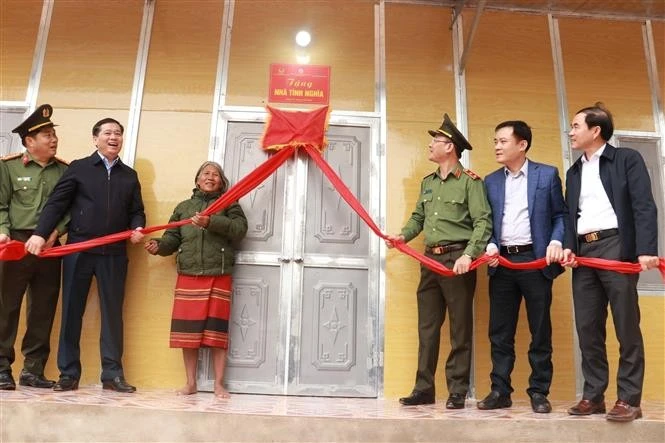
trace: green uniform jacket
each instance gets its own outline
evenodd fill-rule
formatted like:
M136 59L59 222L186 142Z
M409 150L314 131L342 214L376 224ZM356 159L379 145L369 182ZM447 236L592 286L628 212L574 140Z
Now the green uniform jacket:
M438 170L425 177L421 184L421 192L414 211L401 232L407 242L416 237L420 232L424 230L425 245L429 247L447 243L469 241L463 253L475 258L480 256L484 251L492 230L491 208L488 202L484 185L481 179L474 173L466 169L458 162L457 167L446 177L441 177Z
M67 164L62 160L55 158L44 167L32 159L31 155L27 151L23 153L7 156L0 161L0 234L10 235L10 230L35 230L42 209L56 184L67 168ZM69 217L67 216L55 226L59 233L64 234Z
M178 273L188 275L216 275L231 274L233 270L235 250L235 246L244 238L248 228L247 220L243 210L236 201L223 210L211 216L209 225L206 229L202 229L190 223L179 227L166 230L163 236L158 240L159 246L158 255L167 256L177 251L176 260ZM174 210L169 222L179 221L190 218L197 212L201 212L220 197L220 193L206 194L195 188L192 197L178 204Z

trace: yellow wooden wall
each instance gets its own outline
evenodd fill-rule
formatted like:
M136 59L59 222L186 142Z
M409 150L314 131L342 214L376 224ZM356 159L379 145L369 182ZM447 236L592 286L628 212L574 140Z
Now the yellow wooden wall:
M613 113L615 129L630 130L655 131L647 69L642 42L642 28L640 23L584 20L569 18L560 20L559 27L560 31L569 107L568 111L571 118L578 110L599 100L604 102ZM665 296L642 296L639 301L642 315L641 325L645 343L646 365L644 399L665 399ZM607 344L611 378L607 394L611 399L616 392L615 377L618 361L618 346L610 313L608 317ZM655 27L654 37L657 53L661 89L665 78L663 42L665 37L662 22ZM594 41L602 41L603 45L593 45L584 42L584 36L593 36Z
M177 203L190 197L194 184L194 176L201 163L208 159L210 131L223 13L223 3L200 0L184 4L177 2L157 2L155 10L146 74L135 165L140 177L148 225L162 224L168 220ZM134 277L129 279L125 306L126 338L125 368L132 370L130 381L144 387L169 387L181 385L185 377L180 350L167 347L174 286L176 278L174 257L157 257L149 255L139 247L133 247L130 256Z
M445 111L455 120L454 79L452 69L452 35L448 28L450 17L448 9L427 6L415 8L408 5L388 4L385 9L386 27L387 168L386 175L387 202L386 213L386 231L397 234L413 210L420 188L421 179L437 167L427 160L427 148L430 138L426 130L440 127ZM392 250L388 252L386 263L385 369L384 376L386 397L398 397L409 393L415 380L418 345L416 290L420 274L418 264L411 258ZM439 360L439 367L444 368L450 341L447 321L442 330L442 351ZM410 245L419 250L423 249L422 237L417 237ZM440 385L438 392L443 392L445 388Z
M498 123L508 120L525 120L532 128L533 138L528 157L533 160L553 165L563 171L556 89L547 18L539 15L520 15L499 12L483 15L471 51L466 71L469 130L470 140L474 148L471 158L471 167L483 177L500 167L495 161L493 141L495 128ZM551 391L552 398L575 398L575 373L569 369L574 367L573 328L571 313L570 272L555 279L551 312L553 323L554 375ZM488 278L483 268L476 292L476 308L475 369L477 396L481 397L489 392L491 364L488 334L489 308ZM530 368L527 357L530 336L523 302L516 339L516 363L512 376L516 398L526 397ZM473 13L465 13L464 18L466 24L472 23Z
M194 0L186 2L157 2L149 51L135 165L141 179L149 224L166 222L176 202L189 197L196 167L207 158L215 81L223 19L223 1ZM296 63L293 37L299 28L312 31L311 64L331 65L331 108L340 111L373 111L375 102L374 1L319 1L304 8L298 0L278 0L267 9L264 2L236 0L225 104L237 106L263 106L266 101L269 63ZM60 141L59 155L69 160L92 153L90 127L106 115L127 123L143 7L143 1L105 1L103 16L95 2L55 1L38 101L52 103ZM450 9L432 6L385 3L387 128L386 231L397 232L411 213L422 177L435 169L425 154L430 137L425 130L438 127L445 111L456 121ZM523 119L533 127L534 141L529 157L563 168L555 82L546 17L485 11L481 19L466 69L469 135L474 148L470 156L471 168L483 176L497 168L492 152L493 127L502 120ZM559 20L569 113L602 99L615 114L618 129L654 131L640 23L566 18ZM167 348L174 273L173 259L147 256L138 246L130 247L131 264L125 308L125 369L128 379L143 388L174 387L182 382L183 374L179 351ZM413 385L417 353L417 319L415 293L420 269L413 260L390 250L386 260L384 395L391 399L408 393ZM0 100L25 100L42 1L1 0L0 29ZM568 272L556 280L553 306L555 375L551 398L572 400L575 393L570 277ZM646 399L664 399L664 329L665 297L642 297L643 327L647 349ZM481 268L476 296L476 384L479 396L489 389L489 349L487 337L487 280ZM93 288L85 317L82 343L83 383L99 382L99 305ZM526 355L529 333L523 316L517 334L517 362L513 376L516 398L524 397L529 370ZM665 24L653 25L661 88L665 95ZM445 396L444 364L449 342L446 321L437 381L439 396ZM55 354L59 324L59 312L52 339L53 354L46 373L56 378ZM617 346L610 325L608 346L615 371ZM468 10L463 17L468 32L474 13ZM23 358L19 355L14 370L20 370ZM419 237L411 246L423 248ZM614 394L611 382L608 397Z

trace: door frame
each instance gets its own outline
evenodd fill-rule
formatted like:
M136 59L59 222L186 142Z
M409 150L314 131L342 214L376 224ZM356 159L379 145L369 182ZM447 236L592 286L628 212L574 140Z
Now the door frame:
M370 378L375 386L377 397L382 398L384 393L384 361L385 289L385 265L386 247L379 237L371 234L369 245L370 264L368 274L368 320L372 326L372 331L367 331L368 343L372 344L371 354L372 358ZM386 203L386 189L385 170L386 164L384 144L381 143L381 116L377 113L331 111L328 124L333 125L368 128L370 139L369 145L371 149L370 157L369 186L369 207L365 208L380 230L385 231ZM216 132L213 137L209 154L209 159L224 165L228 127L229 123L265 123L268 114L266 109L258 107L225 107L217 112ZM209 353L204 351L200 354L198 380L200 390L212 390L211 374L208 373L211 366ZM291 320L291 307L288 298L281 297L279 311L290 318L281 318L282 324ZM287 371L290 359L290 349L285 349L280 353L278 365ZM291 332L288 328L280 327L279 343L288 343L287 337ZM289 385L288 376L280 377L283 387L280 393L286 396ZM239 251L236 260L240 264L244 263L251 264L246 258L242 251ZM289 110L307 110L305 109L289 108Z

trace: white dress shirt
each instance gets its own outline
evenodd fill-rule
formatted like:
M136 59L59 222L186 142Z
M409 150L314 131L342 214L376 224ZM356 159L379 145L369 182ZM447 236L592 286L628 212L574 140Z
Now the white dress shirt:
M504 208L502 222L501 238L500 241L501 245L526 245L532 243L529 217L528 204L527 178L528 176L528 160L526 160L518 172L514 174L508 169L504 167L505 179L505 187Z
M582 163L581 184L578 213L579 217L577 221L577 233L580 235L601 230L617 228L618 224L616 213L614 211L601 181L599 168L600 158L606 146L606 143L592 155L590 159L586 159L586 155L582 155L581 159Z

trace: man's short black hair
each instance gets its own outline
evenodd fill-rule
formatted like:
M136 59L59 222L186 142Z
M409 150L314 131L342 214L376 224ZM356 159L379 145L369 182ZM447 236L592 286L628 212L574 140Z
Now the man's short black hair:
M495 132L503 128L508 127L512 127L514 135L519 142L523 140L527 141L527 146L525 151L528 151L531 145L532 139L532 133L531 129L526 122L519 120L512 121L505 121L496 126Z
M122 135L123 133L124 135L124 128L122 124L113 118L108 117L101 120L96 123L95 124L92 129L92 135L94 136L98 136L102 126L103 125L107 123L112 123L116 124L120 127Z

